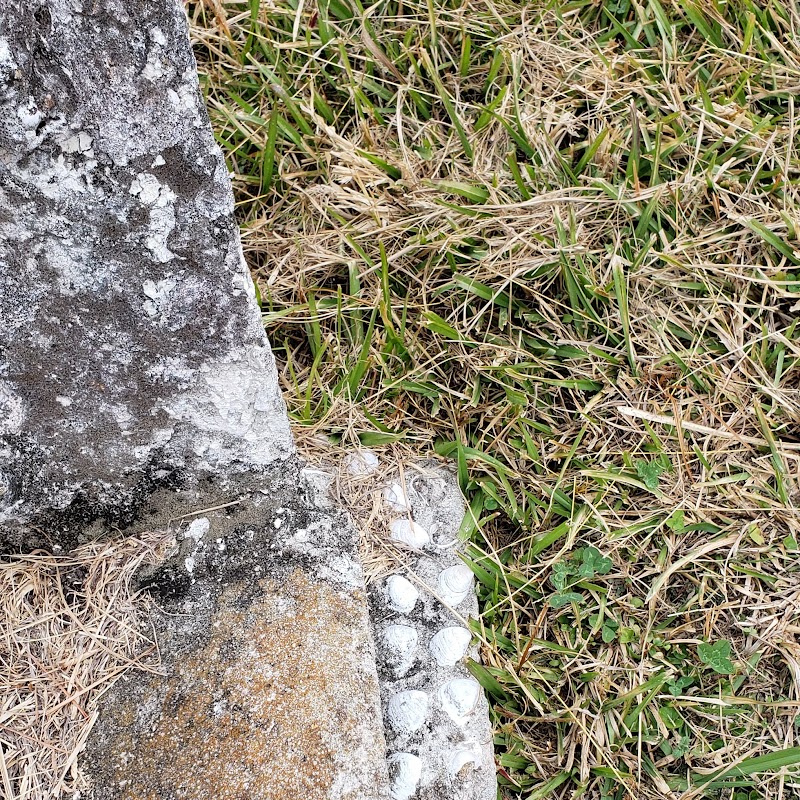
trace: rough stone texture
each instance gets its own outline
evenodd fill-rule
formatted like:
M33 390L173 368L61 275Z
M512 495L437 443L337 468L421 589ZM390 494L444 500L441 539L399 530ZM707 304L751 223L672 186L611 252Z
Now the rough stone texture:
M385 800L388 794L384 743L375 661L353 531L344 515L321 508L311 478L288 469L285 478L252 491L236 506L199 517L181 527L178 546L168 562L141 580L157 602L152 616L166 676L129 672L111 691L82 761L92 786L81 797L102 800Z
M464 664L468 656L477 659L477 647L470 645L471 635L466 625L469 617L477 617L477 601L471 573L459 557L462 546L457 536L464 514L464 503L454 475L431 463L416 470L406 469L406 483L387 487L385 497L395 519L389 527L395 541L410 540L416 547L405 547L407 554L394 575L370 586L371 613L375 634L388 752L391 800L495 800L497 795L492 734L485 695ZM406 536L413 521L413 536Z
M131 672L106 695L80 764L92 786L82 795L104 800L286 800L386 800L388 782L376 665L354 532L345 518L324 505L294 459L288 420L239 241L228 175L202 103L180 0L0 0L0 550L48 543L63 547L114 528L133 533L144 528L167 528L184 517L175 553L163 567L141 579L156 601L151 618L164 673Z
M293 447L273 361L256 308L252 283L242 257L229 179L222 155L215 144L199 89L183 11L179 0L0 0L0 517L0 547L25 545L22 524L44 530L62 544L72 544L94 519L122 527L132 522L158 488L192 487L205 475L218 487L238 472L263 468L291 455Z

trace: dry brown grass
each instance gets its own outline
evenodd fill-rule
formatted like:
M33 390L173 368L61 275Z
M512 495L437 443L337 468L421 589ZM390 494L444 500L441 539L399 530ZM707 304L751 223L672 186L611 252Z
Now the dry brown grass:
M508 798L800 798L796 734L800 691L800 583L798 515L800 496L800 331L800 207L795 96L800 74L800 20L793 6L737 0L718 5L675 0L538 6L491 0L382 1L365 8L349 0L207 0L188 4L213 121L234 172L246 252L260 286L267 325L301 446L328 459L359 444L377 448L393 470L431 451L454 460L471 509L465 526L480 587L484 669L475 671L492 699L501 794ZM379 527L369 485L342 487L367 528ZM712 670L703 647L730 644L723 673ZM592 548L611 565L579 574Z
M97 716L99 700L119 676L131 668L155 669L159 662L154 643L142 632L146 605L131 588L131 578L140 565L158 563L168 542L164 533L148 533L140 536L87 544L64 556L40 553L5 558L0 565L0 797L10 800L50 800L82 788L78 759Z

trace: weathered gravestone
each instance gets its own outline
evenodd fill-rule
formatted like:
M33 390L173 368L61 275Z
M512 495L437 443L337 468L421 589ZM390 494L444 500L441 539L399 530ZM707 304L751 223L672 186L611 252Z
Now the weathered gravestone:
M166 676L137 673L118 683L105 703L84 760L95 798L354 799L386 797L386 763L374 653L353 529L343 517L321 507L297 463L275 371L241 250L228 175L202 103L182 6L175 0L0 0L0 532L5 552L43 545L66 548L89 536L168 525L186 513L236 503L189 519L179 528L179 550L164 568L145 579L163 609L153 615Z
M426 542L409 541L418 589L389 578L370 590L383 684L379 680L353 526L329 501L316 475L297 461L271 355L241 250L228 175L202 105L182 7L177 0L0 0L0 552L69 547L95 535L174 529L177 543L167 563L139 578L157 602L151 619L164 666L159 674L129 672L108 694L82 760L91 784L83 796L102 800L286 800L489 800L495 793L490 732L483 695L463 664L471 639L463 615L476 611L472 582L452 547L462 508L456 484L432 472L394 512L393 528L418 536L416 525L431 530ZM380 705L388 715L388 760Z

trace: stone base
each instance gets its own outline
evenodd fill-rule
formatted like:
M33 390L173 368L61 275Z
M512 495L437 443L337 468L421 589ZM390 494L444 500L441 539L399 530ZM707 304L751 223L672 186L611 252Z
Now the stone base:
M388 797L385 752L375 661L361 572L356 560L355 534L345 517L320 507L314 499L315 490L296 475L248 494L234 507L200 516L181 526L179 547L167 563L142 579L156 602L152 617L165 674L129 673L109 692L82 761L93 786L83 797L106 800L377 800Z

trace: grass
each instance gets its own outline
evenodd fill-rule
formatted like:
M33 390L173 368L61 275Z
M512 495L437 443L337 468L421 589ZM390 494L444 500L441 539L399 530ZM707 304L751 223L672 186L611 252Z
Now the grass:
M399 465L431 452L453 460L470 507L464 526L483 610L473 629L483 643L483 665L472 667L491 699L501 798L613 798L799 798L800 578L800 389L800 217L796 95L800 80L800 16L793 5L745 0L578 0L563 5L486 0L236 0L205 0L188 4L202 79L215 129L233 172L245 251L259 287L264 317L300 443L308 454L365 444Z
M143 626L146 615L141 598L132 586L134 574L142 564L159 564L169 546L170 537L161 532L134 537L114 538L81 546L67 555L50 555L40 551L20 556L7 556L0 565L0 668L3 674L0 689L0 798L7 800L40 800L72 795L86 788L84 777L77 762L99 713L98 706L103 695L123 673L133 667L146 670L158 669L159 661L156 646Z

